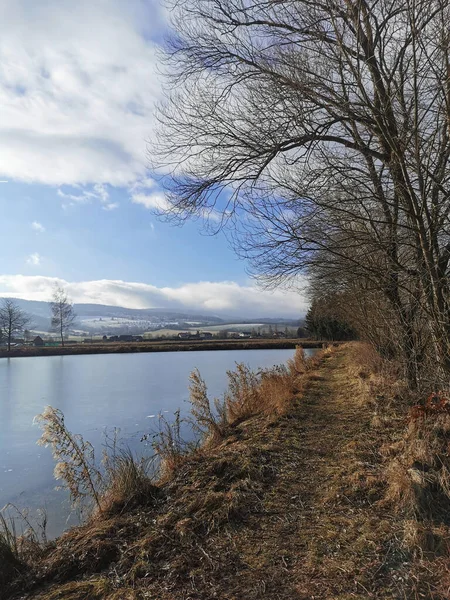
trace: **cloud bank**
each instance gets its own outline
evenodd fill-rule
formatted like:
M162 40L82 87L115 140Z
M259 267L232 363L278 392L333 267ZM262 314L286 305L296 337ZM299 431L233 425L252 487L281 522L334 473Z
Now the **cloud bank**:
M234 282L200 282L184 284L178 287L158 287L149 284L116 280L102 280L79 282L69 282L55 277L12 275L0 275L0 297L10 297L46 301L50 300L55 284L66 288L71 299L77 303L93 303L134 308L167 308L179 310L188 310L203 311L220 316L247 317L275 317L298 318L306 313L307 305L303 291L286 290L264 291L253 285L241 286Z

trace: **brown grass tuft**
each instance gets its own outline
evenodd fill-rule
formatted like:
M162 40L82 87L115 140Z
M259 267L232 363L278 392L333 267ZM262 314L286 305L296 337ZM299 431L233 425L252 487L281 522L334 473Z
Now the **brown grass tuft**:
M64 598L64 600L102 600L106 598L111 598L108 594L111 590L111 586L106 578L101 578L93 581L71 582L67 584L60 586L55 590L44 591L43 593L39 595L39 600L60 600ZM127 600L131 596L122 595L121 600Z
M449 552L448 533L444 532L441 527L437 527L432 521L424 521L422 522L413 519L405 521L403 535L403 546L415 556L421 559L426 555L432 559L438 556L448 556Z
M287 368L291 375L295 376L299 375L303 375L308 369L311 363L308 360L305 355L304 349L300 346L297 346L295 351L294 358L287 360Z
M136 507L152 504L158 496L158 489L153 483L149 473L149 459L137 459L129 449L122 449L114 458L107 455L104 462L106 471L104 478L104 490L100 498L100 510L103 515L112 515L128 511Z
M217 444L224 436L224 432L227 425L227 417L224 404L217 399L214 399L214 410L208 396L206 384L199 372L196 368L190 375L190 383L189 387L193 430L199 433L204 444Z
M41 426L43 433L37 444L44 446L51 446L53 456L56 462L54 469L54 478L63 482L61 486L69 491L72 502L80 507L84 499L93 502L100 509L99 487L101 480L101 475L95 463L94 447L89 442L84 440L80 434L72 434L66 426L63 413L58 409L47 406L42 414L36 416L34 421Z
M224 400L225 412L228 423L233 423L239 420L244 420L253 415L263 412L263 401L260 395L259 390L260 378L249 367L242 363L236 365L236 371L227 371L228 381L228 389L225 393Z

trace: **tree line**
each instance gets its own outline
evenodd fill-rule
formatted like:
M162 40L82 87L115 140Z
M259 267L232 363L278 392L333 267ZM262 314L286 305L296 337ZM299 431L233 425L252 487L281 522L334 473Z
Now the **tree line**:
M152 166L164 168L167 202L164 216L181 222L190 217L204 218L214 230L225 229L240 256L249 260L254 274L269 285L309 283L310 297L321 305L332 302L334 313L387 357L398 360L412 388L447 383L450 369L450 84L450 1L446 0L268 0L252 3L242 0L185 0L172 3L173 32L165 45L167 66L166 97L159 110L160 135L149 151Z
M15 337L22 334L31 324L31 317L25 311L21 309L18 303L13 298L3 298L0 303L0 340L5 340L9 352ZM67 331L74 322L76 317L73 305L64 289L60 287L55 287L52 298L49 304L52 316L51 321L51 331L57 332L63 347L65 343L65 336Z

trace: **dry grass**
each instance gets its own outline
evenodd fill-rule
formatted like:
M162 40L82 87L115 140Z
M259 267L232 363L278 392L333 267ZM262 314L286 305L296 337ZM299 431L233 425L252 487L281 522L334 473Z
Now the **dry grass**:
M39 509L32 522L28 509L20 509L12 504L7 504L0 512L0 564L4 568L0 570L0 590L2 582L4 584L25 570L27 564L34 563L42 558L48 545L46 533L47 515L45 511Z
M279 416L285 413L291 405L294 394L295 395L301 394L305 385L305 377L304 377L280 370L271 370L270 372L262 372L258 391L260 396L263 400L264 412L269 415Z
M402 378L402 371L396 363L383 361L366 345L354 344L347 350L351 358L350 374L357 381L361 402L372 411L371 427L381 439L377 451L382 461L377 480L383 485L383 492L377 502L396 524L396 538L400 541L399 552L403 553L407 572L408 584L405 598L429 598L433 600L446 600L450 594L450 403L440 394L432 394L428 400L422 399L418 405L418 393L408 389ZM363 474L355 472L352 484L346 475L345 493L353 500L359 483L364 482Z
M161 484L170 479L173 475L184 463L186 458L193 453L195 449L195 445L185 441L181 433L182 420L180 414L180 410L176 410L173 421L168 420L164 415L160 415L158 421L158 431L150 436L146 435L143 439L153 438L152 446L159 460L159 465L158 482Z
M368 344L358 343L349 345L350 367L349 372L358 382L361 398L373 412L371 427L381 432L386 428L396 431L394 437L387 438L380 448L380 454L385 457L384 478L387 484L385 502L393 506L406 520L405 530L409 540L421 538L411 534L411 523L430 519L433 513L442 513L450 496L450 461L447 452L450 439L450 415L446 413L438 414L434 413L424 418L414 418L411 406L417 398L416 394L410 391L401 377L401 367L394 362L383 360Z
M100 498L100 510L102 516L119 514L134 509L135 507L153 503L158 495L158 489L154 484L150 472L150 460L143 458L138 458L128 449L122 449L115 455L111 456L106 454L104 463L106 472L103 478L103 491Z
M223 439L228 420L223 402L215 398L213 402L213 408L208 396L207 387L205 382L196 368L190 375L190 383L189 387L190 395L192 422L194 431L199 435L204 445L212 444L213 445Z
M227 371L228 381L228 389L225 393L224 400L224 411L226 415L227 422L231 424L239 420L246 419L253 415L261 413L264 409L263 400L259 392L260 379L257 374L252 371L245 364L241 363L236 366L236 371Z
M100 510L100 501L99 490L102 479L101 473L96 465L93 446L80 435L71 433L66 426L63 413L58 409L47 406L42 414L36 416L34 421L42 427L42 434L37 443L42 446L51 446L53 457L55 461L54 474L55 479L62 482L62 487L68 490L73 504L81 507L84 500L93 501L96 507Z
M43 413L35 418L44 430L38 444L43 445L50 445L55 460L54 477L62 482L62 487L68 489L73 504L79 507L85 508L85 503L93 502L92 519L99 515L111 515L151 501L156 493L156 489L149 474L149 460L137 457L127 448L118 449L116 438L105 447L103 459L103 470L96 464L93 446L80 435L71 433L66 426L63 414L58 410L48 406ZM30 525L25 515L21 513L22 521Z
M51 590L43 592L37 596L37 600L99 600L107 598L111 598L110 593L113 589L108 579L104 578L91 581L71 582L65 585L59 586L57 590ZM131 596L122 595L121 600L127 600Z
M388 468L387 477L389 484L388 498L395 502L397 507L408 516L421 520L426 519L450 520L450 415L446 413L439 413L417 418L411 417L402 439L398 445L393 459Z
M303 348L297 345L295 353L293 358L287 361L287 368L291 375L295 376L302 375L307 372L308 369L311 362L308 362Z

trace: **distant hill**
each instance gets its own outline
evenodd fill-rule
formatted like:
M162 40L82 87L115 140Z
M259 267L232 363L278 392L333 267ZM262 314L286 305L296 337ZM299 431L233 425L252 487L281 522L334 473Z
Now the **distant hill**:
M215 325L223 323L223 319L212 315L207 315L195 312L152 308L144 309L136 309L98 304L73 304L77 317L77 323L76 328L86 332L107 329L114 329L119 326L128 327L135 327L141 329L148 327L162 326L168 323L194 323ZM31 328L40 331L48 331L51 324L51 314L48 302L14 299L21 308L31 316Z
M188 310L184 311L173 309L156 308L134 309L117 306L87 303L74 304L77 320L74 327L81 335L90 333L94 334L137 333L166 327L173 329L192 327L220 326L230 323L237 324L241 323L276 324L283 326L298 326L298 321L290 319L276 318L254 318L248 319L232 317L228 318L206 313L202 311ZM51 323L51 314L48 302L19 299L14 299L23 311L28 313L31 318L30 329L41 332L49 332Z

